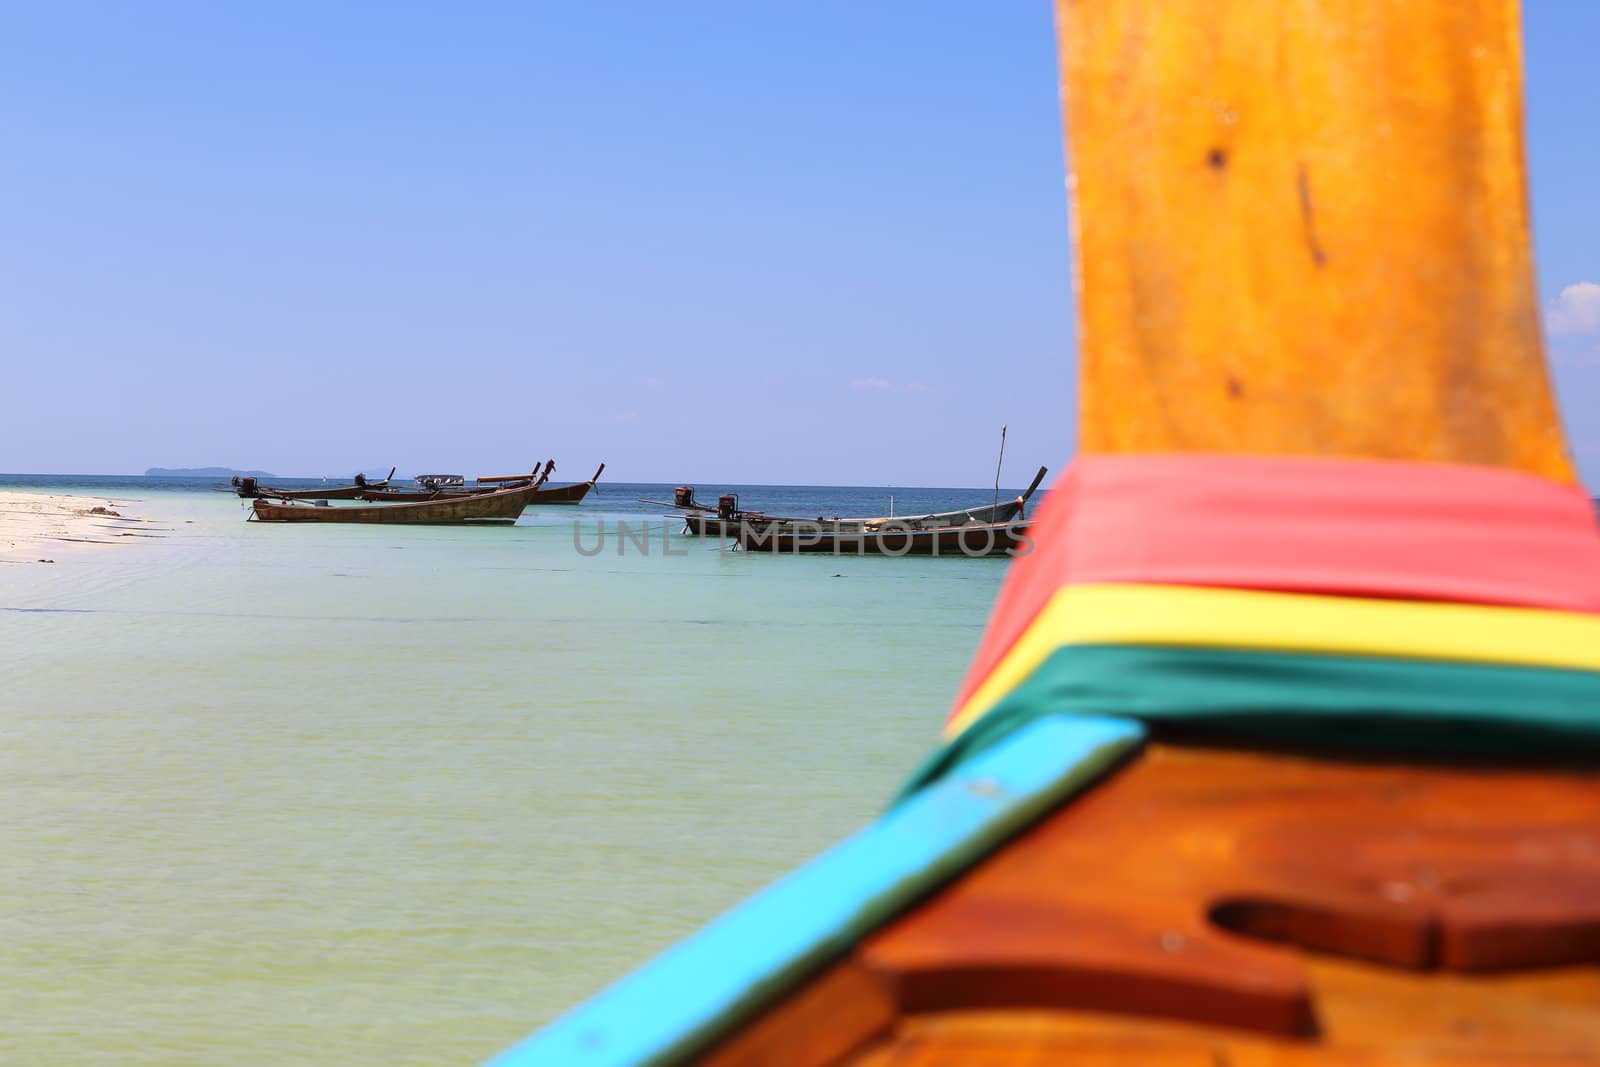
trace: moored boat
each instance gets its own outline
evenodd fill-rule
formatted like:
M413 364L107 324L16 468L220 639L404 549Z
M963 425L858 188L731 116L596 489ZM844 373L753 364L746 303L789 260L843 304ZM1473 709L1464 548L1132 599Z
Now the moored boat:
M1024 515L1026 506L1045 478L1049 468L1041 466L1029 486L1018 496L1005 501L937 512L899 516L850 517L840 516L808 518L770 515L761 511L740 510L737 495L724 493L715 509L694 501L692 487L678 487L672 506L678 509L687 535L735 539L754 530L764 531L774 527L777 533L794 533L801 536L818 527L835 532L890 530L927 530L968 524L989 525L1010 523Z
M484 494L451 497L421 502L336 505L326 505L289 501L276 503L260 497L253 502L251 519L267 522L378 523L413 524L473 524L514 523L538 491L534 484L507 488Z
M239 497L247 499L262 497L284 500L348 500L360 498L363 493L388 487L396 468L392 468L387 477L377 481L368 481L363 474L357 473L349 485L307 489L283 488L259 485L256 478L247 476L234 476L230 482Z
M1269 0L1058 0L1063 89L1070 130L1081 348L1080 454L1032 522L1035 551L1014 563L936 751L879 820L496 1060L496 1066L680 1064L892 1067L1021 1064L1443 1065L1600 1064L1600 533L1568 460L1539 339L1523 176L1518 21L1515 3L1284 4Z
M483 495L509 487L503 486L469 487L431 490L424 488L392 487L365 490L356 494L354 498L369 503L411 503L445 499L455 499ZM523 482L511 485L527 484Z
M435 481L424 482L416 489L391 486L370 489L358 494L356 499L374 503L409 503L483 495L508 488L525 486L531 483L543 484L555 466L552 459L541 470L537 465L534 471L524 475L487 477L479 479L477 486L467 486L460 479L458 484L443 485Z
M1026 519L997 523L975 522L934 527L899 526L894 520L871 528L838 528L822 523L801 520L787 523L742 523L733 535L738 548L744 551L790 554L962 556L969 557L1025 555L1031 548Z
M564 485L552 486L540 489L534 500L536 505L575 505L580 503L595 487L606 466L601 463L592 477L586 481ZM553 471L553 461L549 469Z

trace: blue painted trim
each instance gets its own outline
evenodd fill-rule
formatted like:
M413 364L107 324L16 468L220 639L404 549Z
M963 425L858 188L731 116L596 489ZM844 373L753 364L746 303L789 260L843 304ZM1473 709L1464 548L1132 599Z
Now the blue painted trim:
M660 1067L698 1053L749 1014L841 955L857 942L1098 777L1145 738L1145 729L1134 720L1057 716L1037 720L897 805L880 819L725 914L629 976L489 1062L491 1067Z

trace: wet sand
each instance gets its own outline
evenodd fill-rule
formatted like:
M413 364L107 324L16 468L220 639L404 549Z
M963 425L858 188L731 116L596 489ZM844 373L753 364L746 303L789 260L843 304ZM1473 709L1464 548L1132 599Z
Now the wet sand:
M163 536L160 525L136 512L138 503L109 497L47 493L6 489L0 491L0 564L46 564L64 562L80 554L137 546L144 539Z

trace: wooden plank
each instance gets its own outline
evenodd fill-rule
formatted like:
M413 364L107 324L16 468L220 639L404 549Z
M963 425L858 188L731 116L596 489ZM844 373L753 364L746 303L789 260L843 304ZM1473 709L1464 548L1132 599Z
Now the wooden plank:
M1573 477L1543 358L1531 256L1521 117L1520 41L1516 0L1306 2L1294 0L1057 0L1073 209L1080 321L1081 446L1089 452L1202 451L1358 456L1494 464L1570 481Z
M1067 1064L1108 1062L1141 1065L1166 1064L1203 1051L1210 1063L1241 1067L1346 1067L1396 1063L1484 1067L1515 1062L1554 1067L1600 1064L1595 1004L1600 1001L1600 969L1584 967L1510 975L1419 974L1341 960L1307 959L1322 1026L1316 1040L1285 1040L1206 1025L1075 1011L968 1011L906 1016L893 1033L844 1061L854 1067L956 1063L1008 1065L1012 1063Z
M1132 1063L1145 1067L1220 1067L1210 1048L1197 1042L1185 1045L1113 1038L1102 1040L1093 1036L1039 1041L1019 1041L1004 1035L958 1035L932 1039L917 1034L886 1042L849 1062L856 1067L1123 1067Z
M1296 1039L1316 1036L1325 1024L1307 960L1329 953L1416 971L1535 970L1561 964L1600 963L1594 932L1600 912L1600 776L1574 771L1376 764L1153 745L1132 764L1038 826L938 896L862 943L857 958L890 980L902 1012L911 1014L1034 1007L1198 1021ZM1400 1040L1418 1019L1410 1012L1381 1018L1386 1038ZM1600 1049L1600 1013L1590 1008L1572 1020Z
M873 1046L859 1055L840 1062L851 1067L1380 1067L1502 1067L1509 1062L1536 1067L1594 1067L1598 1060L1582 1052L1535 1054L1509 1061L1502 1052L1461 1048L1446 1051L1399 1049L1380 1045L1331 1049L1317 1045L1289 1045L1244 1041L1216 1035L1156 1036L1125 1023L1105 1023L1100 1031L1043 1030L1017 1026L1016 1019L1001 1017L1011 1029L984 1033L964 1032L959 1026L947 1028L945 1033L930 1034L919 1028Z
M853 963L844 963L828 972L696 1061L699 1067L766 1067L780 1063L784 1067L828 1067L893 1027L897 1017L895 1004L876 975Z

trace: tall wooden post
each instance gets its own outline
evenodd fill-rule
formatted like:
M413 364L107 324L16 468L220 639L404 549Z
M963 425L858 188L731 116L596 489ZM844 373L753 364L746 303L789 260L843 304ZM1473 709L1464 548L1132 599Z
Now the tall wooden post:
M1563 480L1573 478L1542 352L1530 244L1521 114L1520 38L1516 0L1056 0L1074 217L1081 351L1081 445L1086 452L1204 451L1436 460L1508 467Z

